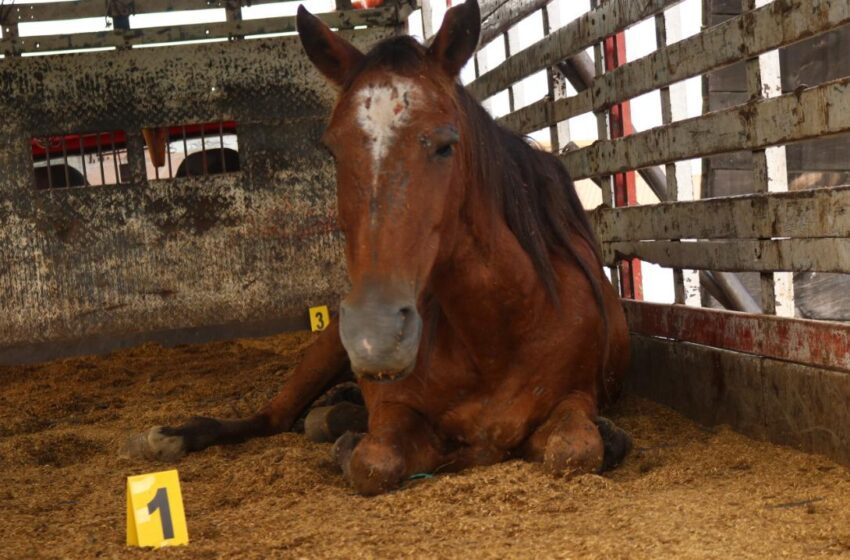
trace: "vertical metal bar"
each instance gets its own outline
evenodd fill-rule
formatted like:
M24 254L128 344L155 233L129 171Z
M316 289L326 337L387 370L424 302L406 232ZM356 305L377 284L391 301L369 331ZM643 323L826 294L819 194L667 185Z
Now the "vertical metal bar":
M219 129L220 151L222 169L223 174L228 172L227 167L224 148L223 127L223 121L219 121Z
M676 162L671 162L665 166L666 186L669 200L676 201L680 200L679 187L677 177ZM673 116L671 94L669 87L660 88L660 93L662 117L662 124L667 125L673 122ZM665 12L655 15L656 41L656 48L660 50L667 46L667 28ZM674 292L674 303L679 304L685 304L685 286L683 269L673 268Z
M182 132L182 137L184 152L184 158L186 175L188 178L191 174L189 168L188 162L186 161L188 157L188 152L186 132L186 126L182 124L181 128Z
M70 178L69 165L67 151L66 141L66 137L64 134L61 138L61 142L62 150L64 165L65 187L70 187Z
M639 259L630 259L619 262L621 288L623 297L634 299L643 299L641 264ZM629 101L625 100L609 108L609 126L611 138L618 138L628 136L634 133L631 118ZM635 172L633 170L614 174L614 201L616 206L637 205ZM625 42L625 32L620 32L605 39L605 70L610 71L621 65L626 63Z
M610 208L614 206L612 182L612 176L603 176L598 178L602 196L603 205ZM602 42L594 43L594 62L595 76L597 79L603 75L605 71L605 53ZM608 116L607 112L603 110L596 113L597 129L597 136L599 140L605 140L609 138ZM620 291L621 287L619 269L617 266L609 267L611 284ZM591 8L595 9L599 7L601 0L590 0Z
M170 128L166 129L165 142L165 152L167 157L168 167L168 173L169 179L173 179L174 176L172 168L171 145L171 141Z
M752 151L753 171L754 192L788 191L786 159L784 146ZM778 50L746 60L746 71L747 89L750 99L761 99L781 95L781 81ZM776 314L793 317L795 313L793 290L793 273L760 273L761 295L761 306L765 314ZM767 4L768 0L742 0L742 10L746 12ZM769 219L763 215L762 220Z
M201 136L202 156L203 176L209 176L208 166L207 155L205 144L205 133L206 123L201 124Z
M511 46L509 34L507 31L502 34L503 40L505 56L505 60L508 60L511 56ZM509 112L514 112L515 108L514 85L510 85L507 89L509 102Z
M103 160L101 133L99 131L96 136L96 144L99 164L101 180L100 185L105 184L105 174Z
M550 66L546 71L549 100L553 103L560 99L567 97L566 78L559 70ZM550 145L553 153L558 153L570 143L571 137L569 120L554 123L549 126ZM541 8L544 37L551 33L553 25L560 27L561 18L558 3L552 2Z
M84 177L84 182L87 187L89 183L87 173L87 163L85 159L84 142L84 135L80 133L79 140L79 148L81 160L81 164L82 170Z
M153 159L151 156L151 148L152 147L148 146L147 150L149 158L150 158L151 164L154 168L155 179L158 180L160 179L160 175L158 166L157 166L153 163Z
M51 162L50 158L51 138L47 136L47 141L45 146L46 158L47 173L48 179L48 188L51 189L53 188Z
M113 164L115 175L115 184L119 184L123 181L121 181L119 166L118 161L118 154L115 145L115 131L109 131L109 136L112 154Z

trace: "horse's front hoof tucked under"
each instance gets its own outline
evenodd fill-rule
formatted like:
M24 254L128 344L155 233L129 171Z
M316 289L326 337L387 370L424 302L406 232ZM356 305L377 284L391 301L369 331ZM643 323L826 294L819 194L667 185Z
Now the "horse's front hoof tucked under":
M178 435L166 435L164 426L156 426L147 431L130 437L120 451L121 456L132 459L142 459L169 462L176 461L186 455L186 445L183 437Z
M599 472L603 464L604 449L602 440L594 425L590 424L592 429L565 433L553 433L548 440L545 451L543 463L545 468L557 476L570 476L588 473Z

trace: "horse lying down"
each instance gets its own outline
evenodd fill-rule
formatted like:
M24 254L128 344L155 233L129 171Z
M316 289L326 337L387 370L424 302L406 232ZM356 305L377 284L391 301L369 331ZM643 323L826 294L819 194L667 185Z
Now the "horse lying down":
M298 34L310 60L340 93L322 141L337 163L339 224L346 237L346 261L352 289L340 306L339 320L322 332L272 402L251 418L234 420L196 418L179 427L155 427L144 434L141 455L169 460L214 445L290 430L309 405L328 388L355 376L368 410L368 432L345 434L334 448L344 474L359 493L373 495L393 490L414 474L451 471L518 458L539 462L555 474L590 472L618 463L629 450L629 436L597 415L599 409L617 395L629 358L628 333L617 295L605 277L595 239L567 171L553 155L533 148L520 136L500 127L458 82L459 72L475 51L481 29L477 0L450 9L430 47L405 36L386 39L364 55L301 7L297 17Z

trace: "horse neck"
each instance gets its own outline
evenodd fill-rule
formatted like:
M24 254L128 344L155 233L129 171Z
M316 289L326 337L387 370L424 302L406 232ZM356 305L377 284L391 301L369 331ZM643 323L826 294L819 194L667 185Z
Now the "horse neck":
M517 331L533 327L528 324L533 318L535 306L547 304L546 292L531 260L499 212L491 211L492 202L486 199L485 188L468 188L461 219L453 235L451 249L436 267L432 279L432 286L443 313L467 345L478 345L490 349L502 339L508 344L515 339Z

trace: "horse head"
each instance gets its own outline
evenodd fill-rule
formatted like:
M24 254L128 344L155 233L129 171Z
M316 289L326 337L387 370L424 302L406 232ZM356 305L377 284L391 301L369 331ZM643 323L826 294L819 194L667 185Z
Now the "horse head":
M452 249L452 231L458 226L467 183L464 160L464 113L456 95L459 72L477 48L480 29L480 12L476 0L470 0L449 10L430 47L422 46L409 37L393 37L364 54L300 6L297 19L298 34L311 62L340 92L322 142L336 161L339 224L346 237L346 260L352 288L340 308L340 335L356 375L367 379L393 381L411 372L416 362L422 330L421 311L433 266Z

